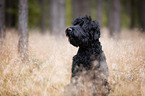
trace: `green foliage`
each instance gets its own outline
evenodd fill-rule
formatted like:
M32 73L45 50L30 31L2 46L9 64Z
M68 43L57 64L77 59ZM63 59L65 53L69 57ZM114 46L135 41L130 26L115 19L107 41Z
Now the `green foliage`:
M121 5L121 24L123 28L129 28L130 26L130 16L129 18L130 14L129 11L131 11L127 8L126 4L127 6L126 1L127 0L122 0Z
M10 3L12 3L10 7L9 3L6 3L5 7L7 8L5 8L6 14L6 18L5 16L6 20L5 18L6 23L6 27L8 23L9 22L7 18L10 13L12 17L12 22L11 20L12 24L11 27L17 27L18 25L18 0L14 0Z
M65 0L66 4L66 25L69 26L72 24L72 0Z
M28 17L29 15L28 22L29 22L29 26L30 28L40 26L41 18L41 5L39 1L35 0L28 0L29 12Z
M126 14L124 10L123 11L121 15L121 24L123 28L129 28L130 24L130 17Z
M41 6L41 0L28 0L28 6L29 10L28 19L29 28L37 27L40 28L41 24L42 11ZM132 2L131 0L127 1L125 0L121 0L122 5L121 6L121 26L124 28L129 28L131 23L131 11L132 5L131 7ZM11 1L13 2L11 3L6 3L6 27L9 21L8 22L8 18L7 20L9 14L13 15L12 16L12 26L10 27L17 27L18 25L18 0ZM103 0L102 3L102 22L103 27L106 27L108 23L109 2L108 0ZM73 0L65 0L66 8L66 26L70 26L72 23L72 5ZM90 15L91 15L93 20L96 20L97 9L96 4L97 3L96 0L91 0L89 1L89 5ZM139 25L139 17L138 12L139 12L138 8L139 2L138 0L133 0L135 1L135 5L132 7L136 10L133 11L135 12L134 17L135 27L138 27ZM46 21L46 26L49 25L47 26L51 25L49 23L49 8L48 6L50 2L49 0L45 0L45 8ZM9 4L12 4L12 8L10 8Z
M107 8L107 3L108 5L107 1L102 1L102 22L103 28L105 26L106 28L107 24L107 17L108 19L107 15L108 17L107 13L108 9ZM97 4L96 0L91 0L90 3L91 6L90 7L91 16L93 20L96 20L97 9L97 5L96 2ZM98 20L97 19L97 21L98 21Z
M103 2L102 8L103 6L102 11L103 11L102 14L102 23L103 27L107 27L108 17L108 4L107 6L108 2L106 1L107 2Z
M96 10L97 12L96 7L97 9L96 4L96 0L90 0L90 6L91 4L90 9L90 13L92 14L90 14L93 20L96 20Z

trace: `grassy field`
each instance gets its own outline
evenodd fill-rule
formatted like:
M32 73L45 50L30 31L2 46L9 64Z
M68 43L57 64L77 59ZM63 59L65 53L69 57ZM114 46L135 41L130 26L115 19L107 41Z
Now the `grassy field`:
M8 29L4 47L0 54L0 96L63 96L64 88L70 82L71 70L72 58L77 52L77 48L70 45L66 37L57 37L49 35L50 34L42 35L36 31L31 32L29 38L29 62L25 64L21 62L17 50L18 36L14 30L9 30ZM109 78L109 82L112 88L110 96L145 96L145 34L140 33L136 30L123 30L121 33L120 40L117 42L109 38L107 29L102 29L102 35L100 40L102 44L104 52L106 56L109 68L110 74Z

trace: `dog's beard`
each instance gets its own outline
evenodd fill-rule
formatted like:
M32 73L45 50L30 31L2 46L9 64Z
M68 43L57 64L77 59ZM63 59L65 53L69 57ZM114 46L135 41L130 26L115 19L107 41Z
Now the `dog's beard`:
M84 47L88 46L89 42L89 39L88 41L89 38L80 38L82 39L78 38L69 37L69 40L70 44L71 44L76 47L80 46L78 47Z
M79 46L78 42L75 38L69 37L69 41L73 46L78 47Z

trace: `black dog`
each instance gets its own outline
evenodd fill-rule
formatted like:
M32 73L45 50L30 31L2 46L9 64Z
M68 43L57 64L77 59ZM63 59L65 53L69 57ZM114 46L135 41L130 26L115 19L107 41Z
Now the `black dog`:
M71 81L74 78L80 78L78 77L82 75L81 74L85 69L86 74L88 73L90 75L88 72L96 72L94 71L101 72L99 73L101 77L97 77L95 74L95 77L99 78L101 78L102 82L103 86L109 86L107 80L108 82L109 70L108 72L108 67L106 61L105 56L102 50L102 47L99 40L100 36L100 30L99 25L96 21L92 21L91 17L89 17L85 16L87 17L82 17L76 18L73 22L73 26L70 27L66 29L66 35L69 39L69 42L74 46L79 47L77 54L73 57L72 72L72 77ZM110 89L107 90L109 91L104 94L108 94ZM94 74L93 76L89 78L94 78ZM94 79L98 80L96 78ZM94 94L93 96L95 96Z

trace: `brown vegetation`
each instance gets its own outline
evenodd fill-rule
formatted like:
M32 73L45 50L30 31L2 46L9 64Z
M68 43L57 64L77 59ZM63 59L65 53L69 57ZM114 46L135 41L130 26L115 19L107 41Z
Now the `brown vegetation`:
M30 41L29 46L29 63L25 64L21 62L17 52L18 39L18 35L12 32L16 30L9 30L6 37L5 44L4 48L0 55L0 95L4 96L8 96L15 95L22 96L26 95L31 96L63 96L64 91L64 87L70 82L72 58L75 53L76 53L77 49L70 45L66 38L62 37L57 38L48 34L43 36L39 33L35 31L31 32L29 40ZM141 33L136 30L129 31L124 29L121 33L120 40L116 42L108 37L108 32L106 29L102 29L102 35L101 40L104 52L106 56L107 61L109 68L110 74L109 78L109 82L112 88L110 96L128 96L145 95L145 65L145 34Z

